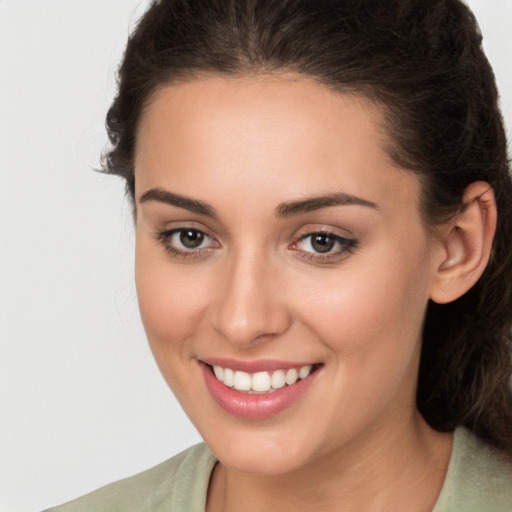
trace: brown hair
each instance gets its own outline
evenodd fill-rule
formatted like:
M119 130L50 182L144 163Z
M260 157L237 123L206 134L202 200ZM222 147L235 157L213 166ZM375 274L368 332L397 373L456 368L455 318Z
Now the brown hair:
M107 128L112 146L104 159L104 171L124 177L133 198L135 178L133 164L138 122L145 105L157 87L206 73L234 75L288 71L298 72L342 92L355 91L383 105L392 142L389 154L398 165L419 175L423 183L422 207L427 224L433 227L461 209L463 190L471 183L482 179L494 188L498 209L498 224L491 260L479 282L457 302L441 305L429 303L426 316L416 405L432 428L447 431L464 424L489 443L512 454L511 324L512 316L512 190L505 137L493 72L481 48L482 38L472 12L458 0L234 0L162 0L152 4L130 37L119 73L118 93L107 115Z

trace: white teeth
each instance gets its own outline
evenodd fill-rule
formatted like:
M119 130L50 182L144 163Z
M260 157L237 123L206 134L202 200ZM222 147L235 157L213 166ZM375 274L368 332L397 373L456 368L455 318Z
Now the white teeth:
M243 391L247 391L251 389L251 377L248 373L240 371L236 371L234 375L234 386L236 390Z
M298 373L296 369L289 369L286 374L285 380L286 384L291 385L298 381Z
M233 387L234 383L234 371L228 368L224 368L224 377L223 382L226 386L231 387Z
M223 381L224 381L224 370L222 367L218 366L214 366L213 369L214 373L218 380Z
M274 389L279 389L285 386L286 382L285 381L285 374L283 370L278 370L273 372L271 379L271 387Z
M262 393L271 392L284 387L286 385L293 385L299 380L308 377L313 368L313 365L307 365L300 368L294 368L286 370L281 369L270 372L263 371L252 374L241 371L235 371L229 368L225 368L218 366L213 366L213 371L217 379L229 387L234 387L237 391Z
M269 391L271 387L271 378L268 372L257 372L252 377L252 383L251 388L252 390L262 392Z
M299 378L302 379L306 378L310 373L312 369L312 365L308 365L301 368L300 367L299 374Z

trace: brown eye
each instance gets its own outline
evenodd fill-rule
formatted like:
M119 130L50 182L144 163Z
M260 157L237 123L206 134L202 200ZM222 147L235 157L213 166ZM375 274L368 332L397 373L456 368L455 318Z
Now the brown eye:
M185 229L180 231L179 238L180 243L187 249L195 249L201 246L204 241L205 237L204 233L197 230L191 229Z
M302 236L293 246L294 250L298 251L303 257L311 261L324 262L331 262L335 260L343 259L347 256L356 248L357 244L356 240L343 237L328 231L320 231L316 232L312 232Z
M336 241L333 237L328 234L324 233L319 233L311 236L311 245L314 250L319 253L325 253L330 252L333 248Z
M189 227L168 230L157 233L155 237L172 256L185 258L192 257L206 257L214 249L218 248L219 244L210 236L201 230Z

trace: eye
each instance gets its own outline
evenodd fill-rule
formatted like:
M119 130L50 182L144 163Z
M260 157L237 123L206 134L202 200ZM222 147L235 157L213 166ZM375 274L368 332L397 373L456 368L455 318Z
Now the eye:
M320 253L327 253L331 251L335 247L336 241L335 237L333 235L326 233L315 233L310 235L309 235L300 241L303 242L303 246L302 250L312 251Z
M201 248L202 245L207 241L209 237L202 232L198 230L194 229L183 229L173 233L170 238L173 243L181 245L183 248L191 250Z
M323 231L319 232L312 232L301 236L299 240L292 245L292 249L299 251L308 259L323 261L330 260L344 256L354 250L357 244L356 240L346 238L330 232Z
M212 249L217 247L218 243L211 237L201 230L194 228L177 228L157 233L156 237L164 246L164 247L171 255L184 258L192 256L200 257L205 256Z

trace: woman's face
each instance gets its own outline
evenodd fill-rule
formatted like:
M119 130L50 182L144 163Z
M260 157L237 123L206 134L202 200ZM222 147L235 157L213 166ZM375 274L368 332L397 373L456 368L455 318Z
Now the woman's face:
M430 245L420 214L418 177L395 167L384 150L386 139L381 112L375 105L359 97L335 93L318 84L291 75L282 78L264 76L241 78L207 77L159 89L144 114L139 127L136 150L136 282L142 317L152 351L163 375L201 435L224 465L242 472L273 474L290 472L334 455L347 454L362 440L384 435L416 420L415 398L422 324L434 272Z

